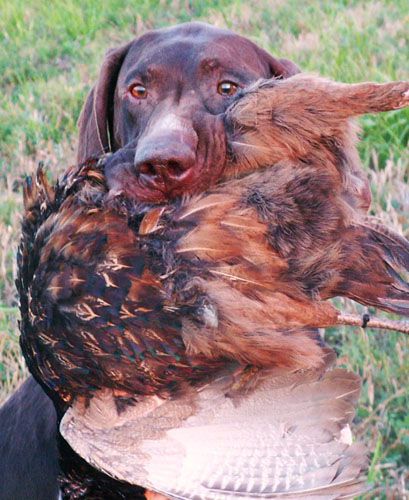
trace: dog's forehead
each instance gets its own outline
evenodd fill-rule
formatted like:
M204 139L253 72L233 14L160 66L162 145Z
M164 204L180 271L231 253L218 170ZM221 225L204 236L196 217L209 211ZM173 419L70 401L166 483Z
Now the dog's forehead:
M201 23L188 23L174 27L152 31L135 40L128 52L121 70L121 80L136 70L143 72L151 68L164 68L171 70L181 69L185 73L197 74L198 70L221 66L235 68L262 76L267 70L267 63L263 59L262 53L254 43L247 39L232 32Z

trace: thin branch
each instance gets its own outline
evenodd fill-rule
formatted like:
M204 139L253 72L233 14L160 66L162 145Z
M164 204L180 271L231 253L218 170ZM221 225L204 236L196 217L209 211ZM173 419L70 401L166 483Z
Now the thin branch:
M372 317L366 314L362 316L347 314L339 313L337 320L337 324L340 325L359 326L364 328L366 327L379 329L392 330L407 334L409 334L409 322L403 321L391 320L382 318Z

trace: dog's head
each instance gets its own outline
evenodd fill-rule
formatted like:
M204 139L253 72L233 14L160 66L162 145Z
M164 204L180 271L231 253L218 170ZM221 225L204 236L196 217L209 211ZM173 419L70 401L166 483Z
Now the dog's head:
M110 151L114 153L106 162L106 173L109 186L113 192L122 193L142 201L160 203L176 197L206 189L219 179L226 160L225 136L221 114L227 109L238 90L261 78L280 77L285 78L298 72L296 65L284 59L276 59L247 39L231 32L200 23L188 23L170 28L149 32L124 46L110 51L104 60L97 83L89 94L80 118L79 162Z

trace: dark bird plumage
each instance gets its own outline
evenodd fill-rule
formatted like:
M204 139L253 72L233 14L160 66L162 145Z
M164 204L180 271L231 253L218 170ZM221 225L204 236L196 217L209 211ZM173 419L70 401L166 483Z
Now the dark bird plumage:
M274 398L274 370L325 372L329 354L316 329L341 323L340 314L326 299L340 295L389 311L409 316L409 286L403 275L409 270L409 242L365 214L370 199L348 119L353 115L402 107L408 104L408 83L344 85L305 75L260 83L242 94L224 116L230 158L224 169L224 182L199 195L165 206L147 206L127 196L126 186L111 193L104 172L114 155L70 170L53 189L41 169L26 187L22 242L20 248L18 285L21 303L21 344L32 373L61 406L75 404L80 414L92 412L101 394L108 390L119 419L135 409L132 420L141 423L139 411L153 411L156 404L165 411L174 400L188 412L175 419L174 426L197 412L205 423L209 400L215 392L221 399L217 404L224 409L226 394L244 404L259 404L258 395L265 391ZM229 491L248 485L244 499L266 493L303 491L309 481L280 487L267 475L264 482L254 478L254 491L246 478L235 485L224 481L213 488ZM211 485L206 497L189 484L182 496L175 484L163 485L156 476L137 471L130 476L135 483L183 498L214 498ZM89 461L125 480L124 470L90 454L91 442L83 437L76 444ZM319 488L331 487L339 471L313 483ZM335 452L347 470L349 447ZM243 418L229 406L227 414L244 429ZM347 480L357 477L365 462L361 451L353 474ZM65 431L70 438L75 414L66 418ZM330 391L324 407L330 409L337 397ZM331 433L331 442L338 440L343 424ZM289 386L300 384L292 374ZM313 387L310 400L321 388ZM351 419L340 416L336 418L345 423ZM338 498L338 491L326 498ZM266 433L261 426L260 439Z

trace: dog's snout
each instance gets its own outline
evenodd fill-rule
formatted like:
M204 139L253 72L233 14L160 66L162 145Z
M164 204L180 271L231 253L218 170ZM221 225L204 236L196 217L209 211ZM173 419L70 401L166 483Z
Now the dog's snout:
M179 192L189 180L193 172L196 161L196 153L198 138L191 121L174 113L169 113L165 115L156 116L149 126L146 134L139 142L136 149L134 161L135 171L141 183L146 186L166 193Z
M141 182L162 191L170 191L176 188L180 184L185 182L189 177L195 164L195 150L183 143L177 142L162 141L160 144L149 142L136 150L134 166Z

